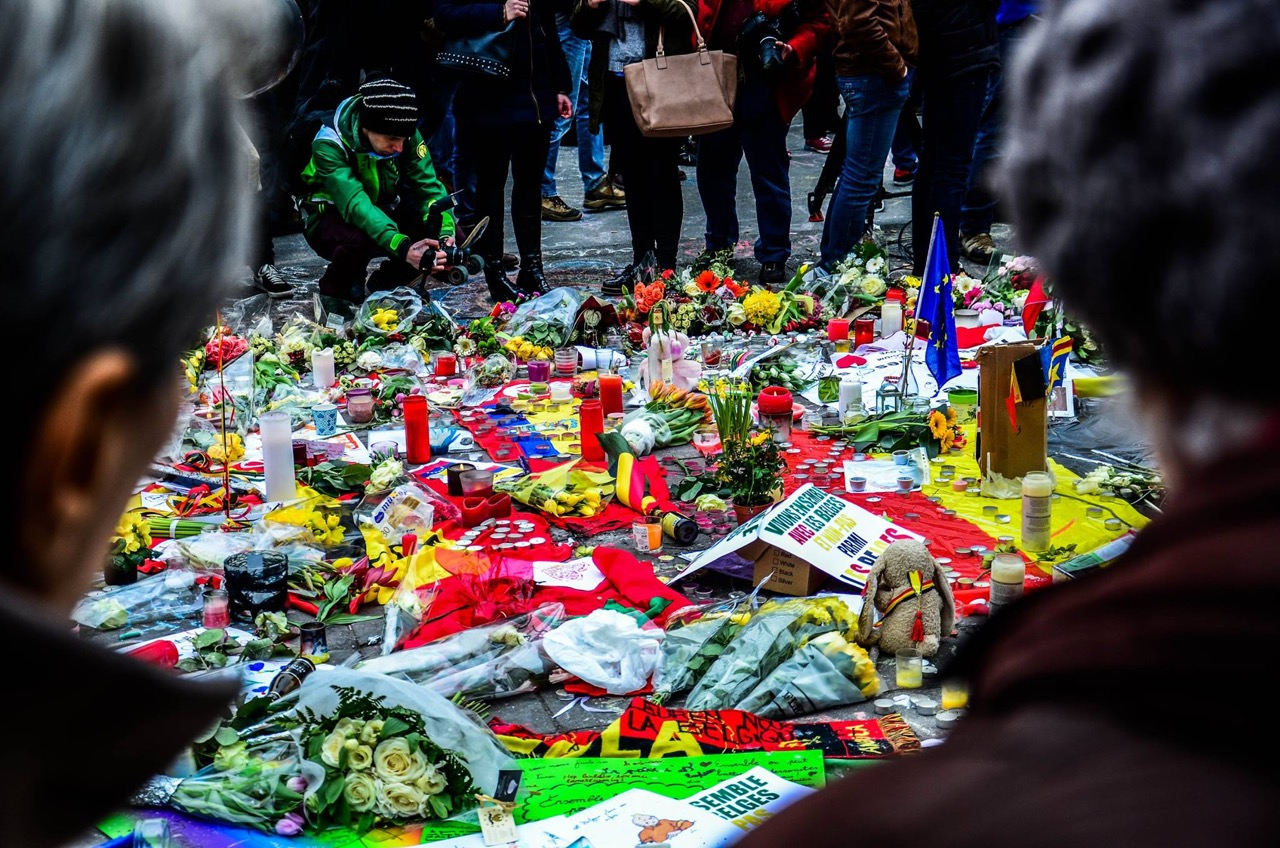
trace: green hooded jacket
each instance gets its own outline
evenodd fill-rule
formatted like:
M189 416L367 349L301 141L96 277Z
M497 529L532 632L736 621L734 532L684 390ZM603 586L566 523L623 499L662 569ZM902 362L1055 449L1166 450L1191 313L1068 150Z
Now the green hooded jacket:
M390 254L404 258L412 243L386 211L396 197L402 179L413 197L402 197L401 202L416 202L425 222L432 204L447 195L446 188L437 176L427 147L420 133L416 130L399 156L379 157L364 143L359 132L359 105L363 97L356 95L343 101L336 109L332 125L322 126L312 143L312 157L302 175L308 193L302 204L309 234L324 211L333 207L345 222L359 228ZM440 237L455 235L455 223L452 213L446 210L442 215Z

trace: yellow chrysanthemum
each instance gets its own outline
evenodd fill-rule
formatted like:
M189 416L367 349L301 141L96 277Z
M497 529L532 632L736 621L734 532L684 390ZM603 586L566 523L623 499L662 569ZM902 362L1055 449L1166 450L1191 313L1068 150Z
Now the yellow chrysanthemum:
M755 289L741 302L747 319L751 324L760 325L766 324L777 315L781 307L781 303L779 297L771 291L760 289Z

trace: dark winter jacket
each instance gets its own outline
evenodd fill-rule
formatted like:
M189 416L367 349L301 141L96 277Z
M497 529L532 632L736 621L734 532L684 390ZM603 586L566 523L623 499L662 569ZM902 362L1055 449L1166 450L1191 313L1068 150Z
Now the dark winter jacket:
M645 22L645 58L655 57L659 27L665 25L665 50L668 55L688 54L694 51L693 26L689 11L694 9L694 3L681 0L639 0L633 11ZM572 31L580 37L590 39L592 43L591 57L588 69L590 126L593 133L599 130L605 94L604 79L608 73L610 35L599 30L606 14L606 4L618 0L608 0L595 9L590 8L584 0L577 0L571 22Z
M557 116L557 94L576 90L560 45L552 0L531 0L527 17L511 21L509 34L511 77L495 78L459 73L460 84L453 102L454 116L460 125L499 128L520 124L543 124L549 131ZM436 26L447 36L471 36L505 29L503 3L484 0L438 0L433 17Z
M1210 697L1226 683L1236 701L1247 699L1250 686L1269 678L1268 649L1280 642L1280 550L1275 543L1280 514L1280 437L1189 474L1193 481L1138 538L1126 555L1099 574L1033 593L993 618L958 655L956 671L971 681L972 707L943 746L851 776L783 812L740 843L741 848L841 848L848 845L907 846L933 838L949 846L1176 846L1275 845L1280 831L1280 784L1275 767L1280 748L1260 700L1256 710L1216 709Z
M911 0L919 41L918 67L923 78L955 77L971 73L991 71L1000 69L999 38L996 23L997 0Z
M916 27L909 0L825 0L835 32L834 58L837 74L847 76L878 74L895 81L903 79L908 66L915 62L918 44Z

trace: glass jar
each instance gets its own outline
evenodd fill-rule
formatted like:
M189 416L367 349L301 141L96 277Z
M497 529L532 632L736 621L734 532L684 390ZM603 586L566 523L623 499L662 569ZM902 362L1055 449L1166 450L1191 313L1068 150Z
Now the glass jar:
M374 416L374 399L370 389L351 389L346 394L346 417L351 424L365 424L371 422Z
M576 374L578 366L578 352L575 346L556 349L555 354L555 367L557 375L563 377L571 377Z

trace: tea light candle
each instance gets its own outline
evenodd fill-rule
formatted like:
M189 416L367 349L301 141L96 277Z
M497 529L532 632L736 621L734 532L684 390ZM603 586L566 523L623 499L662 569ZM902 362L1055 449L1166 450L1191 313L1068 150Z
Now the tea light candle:
M272 502L296 499L296 486L290 415L284 412L270 412L260 416L259 421L263 455L266 499Z
M1118 518L1110 518L1105 521L1105 527L1108 531L1117 532L1123 529L1124 525L1123 521Z
M948 730L953 728L962 716L962 713L952 710L948 710L937 714L936 719L938 728Z
M561 403L570 401L572 397L572 383L565 381L550 383L550 397L553 402Z
M969 485L967 481L963 479L957 479L952 481L952 485L953 491L960 492L967 492Z
M224 629L230 626L229 596L225 590L215 589L206 589L203 595L202 626L207 629Z
M867 478L859 476L854 476L849 479L849 486L851 491L856 492L862 492L866 490Z
M374 399L370 389L351 389L346 394L346 416L351 424L363 424L368 423L373 419L374 409Z
M931 698L918 698L913 701L913 705L918 715L925 716L932 716L936 714L938 710L938 702Z
M915 483L914 477L910 475L899 475L896 480L899 492L903 494L910 493L914 487Z
M313 384L317 389L328 389L336 380L334 352L332 348L314 349L311 357Z
M874 710L877 715L887 715L893 713L897 709L893 699L883 698L875 700L873 706Z

